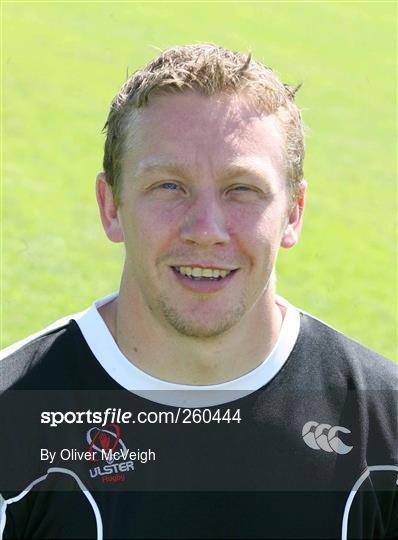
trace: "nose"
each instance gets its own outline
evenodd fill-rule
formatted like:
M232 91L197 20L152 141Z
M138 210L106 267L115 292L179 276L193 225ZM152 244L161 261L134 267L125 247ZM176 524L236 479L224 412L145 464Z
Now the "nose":
M207 190L207 191L196 195L191 205L187 211L180 233L181 239L185 242L205 246L228 243L230 238L226 225L224 212L221 202L213 191Z

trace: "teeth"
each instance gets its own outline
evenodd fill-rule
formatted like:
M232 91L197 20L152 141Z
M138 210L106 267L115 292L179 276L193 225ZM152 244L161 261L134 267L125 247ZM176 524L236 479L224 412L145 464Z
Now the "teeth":
M205 277L206 278L224 278L232 271L217 269L182 266L175 268L182 274L190 277L199 278Z

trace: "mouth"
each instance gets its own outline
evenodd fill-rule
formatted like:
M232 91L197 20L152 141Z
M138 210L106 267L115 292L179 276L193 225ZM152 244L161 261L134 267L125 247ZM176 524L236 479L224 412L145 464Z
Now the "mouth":
M172 266L171 268L179 283L192 291L206 293L215 292L222 289L232 280L234 275L238 272L239 268L231 269L210 267L184 266Z
M226 269L218 268L205 268L199 267L181 266L176 267L172 267L174 271L178 272L180 274L193 280L200 280L219 281L224 279L232 273L237 271L237 269L230 270Z

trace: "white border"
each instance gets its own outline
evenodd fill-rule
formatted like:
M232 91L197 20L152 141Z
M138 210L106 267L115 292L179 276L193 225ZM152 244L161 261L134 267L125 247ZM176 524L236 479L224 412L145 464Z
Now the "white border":
M0 360L7 357L12 354L25 345L38 338L59 328L63 326L68 325L71 319L77 319L81 317L85 312L85 311L75 314L69 315L62 318L54 322L47 327L9 346L5 348L0 351Z
M34 486L43 481L52 473L62 473L73 477L89 502L94 513L96 524L97 534L96 536L97 540L103 540L103 527L102 520L99 508L92 495L87 489L76 473L66 468L53 467L48 469L46 474L38 478L29 484L26 489L22 491L19 495L9 499L3 499L3 501L0 513L0 540L2 540L6 522L6 512L7 506L20 500L29 493L29 492Z
M347 540L349 514L353 500L358 491L365 480L369 477L371 472L376 471L398 471L398 466L394 465L376 465L372 466L369 466L366 470L358 479L353 486L347 499L343 515L342 525L341 540ZM398 477L396 483L398 486Z
M180 407L200 407L220 405L226 403L232 402L254 392L271 381L283 367L296 343L300 328L300 311L278 295L274 301L286 310L279 337L272 351L262 363L250 372L236 379L219 384L209 385L186 385L173 383L156 378L141 370L125 357L118 347L103 319L99 313L98 308L116 298L119 293L115 292L94 302L91 308L79 313L67 316L55 322L43 330L0 351L0 360L10 355L28 343L50 332L68 324L72 318L76 321L86 341L94 356L111 378L123 388L141 397L164 405Z
M194 407L213 406L237 400L257 390L271 381L282 368L289 356L296 342L300 328L300 312L283 299L277 296L276 302L285 307L286 312L278 339L272 351L262 363L250 372L234 380L212 385L187 385L173 383L156 378L138 368L122 354L100 314L98 308L114 299L118 293L114 293L94 302L91 308L75 319L89 347L98 361L111 378L115 380L121 387L139 396L164 405Z

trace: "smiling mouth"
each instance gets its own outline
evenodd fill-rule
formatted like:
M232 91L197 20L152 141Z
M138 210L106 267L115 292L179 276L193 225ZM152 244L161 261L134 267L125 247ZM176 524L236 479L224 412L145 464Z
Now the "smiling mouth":
M180 274L193 280L200 281L220 281L233 273L237 271L237 269L231 270L222 269L214 268L206 268L183 266L179 266L177 267L172 267L174 271Z

